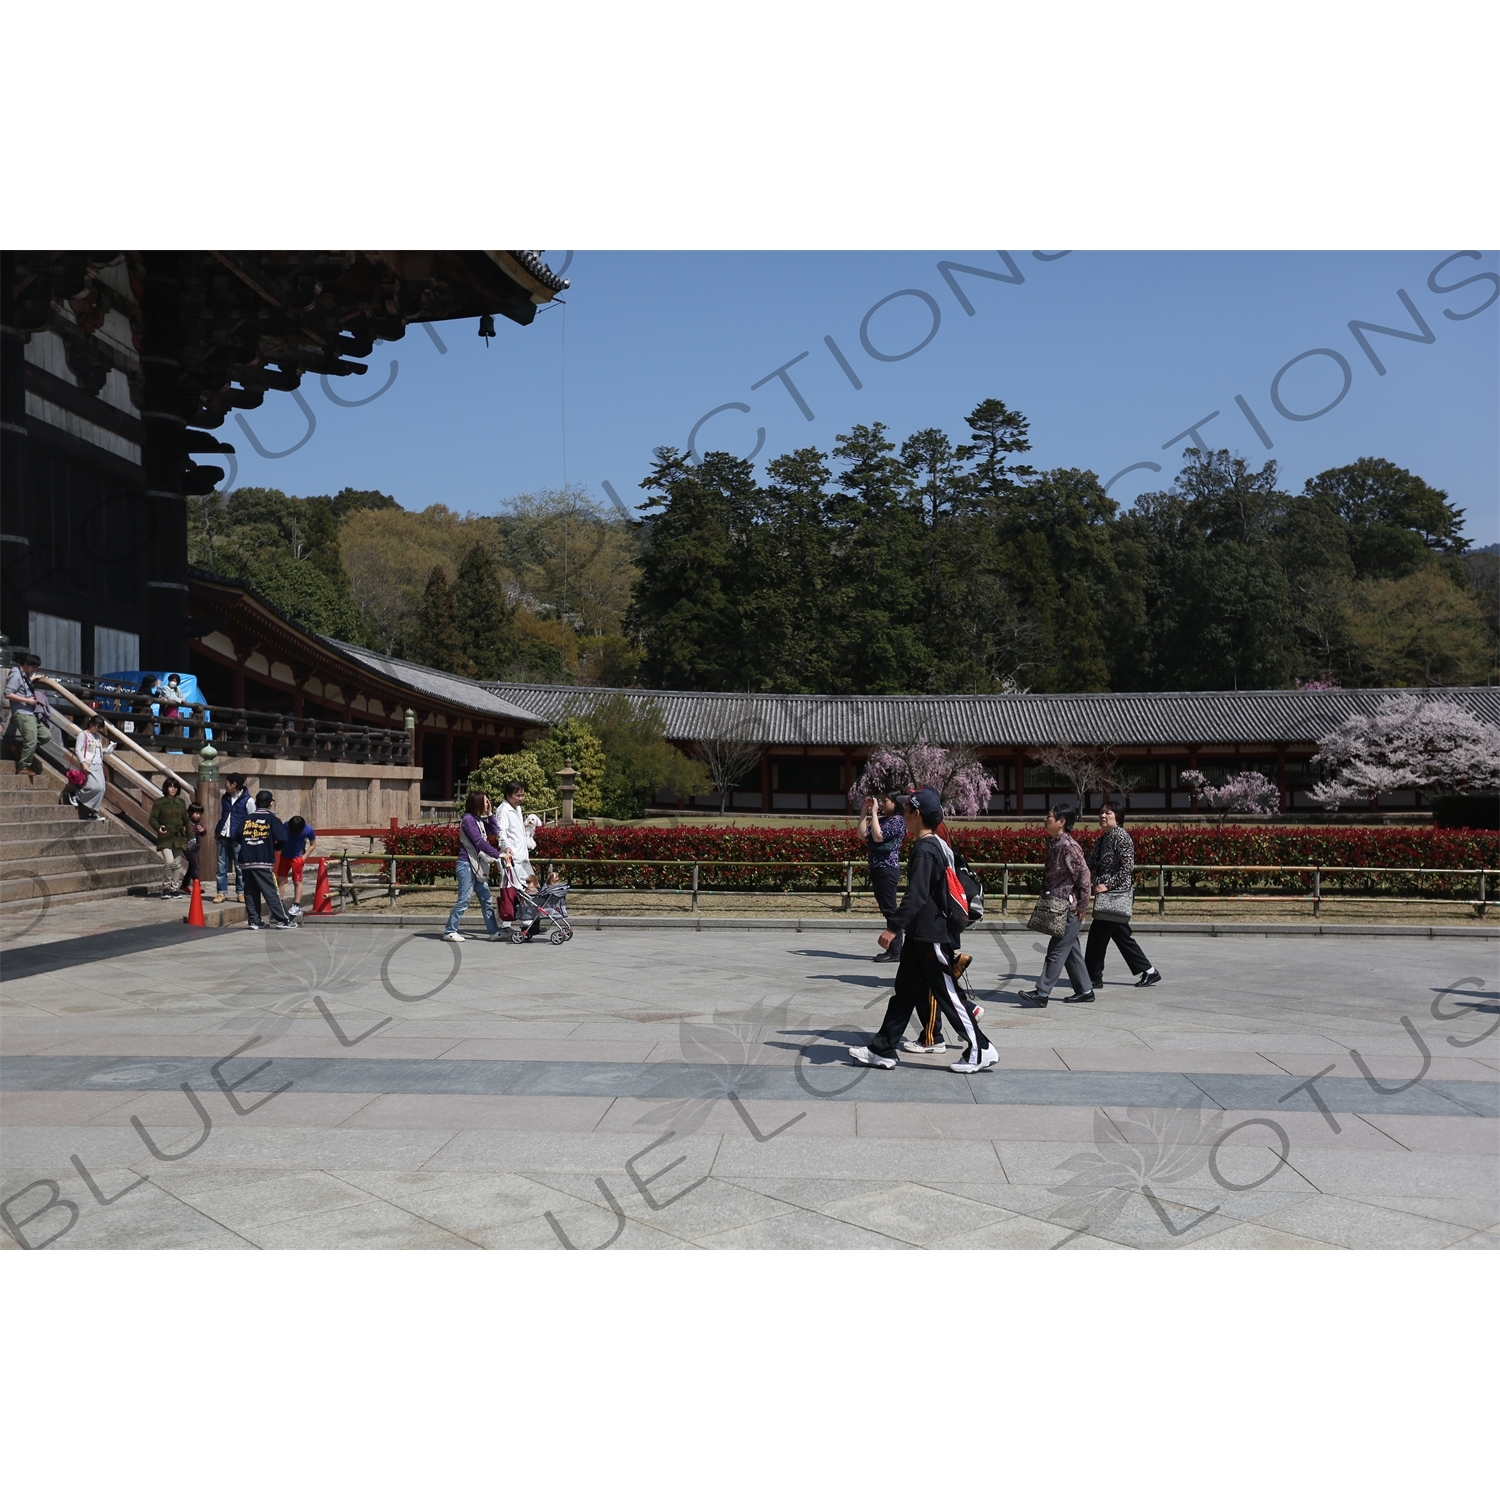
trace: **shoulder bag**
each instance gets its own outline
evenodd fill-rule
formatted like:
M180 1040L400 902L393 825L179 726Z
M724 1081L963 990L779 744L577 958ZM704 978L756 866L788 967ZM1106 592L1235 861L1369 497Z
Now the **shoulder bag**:
M1131 920L1133 912L1133 890L1129 885L1116 890L1108 890L1095 896L1093 904L1093 915L1096 920L1127 922Z
M1072 911L1071 903L1065 897L1044 894L1039 897L1027 923L1027 929L1054 937L1061 937L1065 934Z
M501 885L497 903L499 921L510 922L515 919L517 902L517 890L510 861L500 861L501 871Z

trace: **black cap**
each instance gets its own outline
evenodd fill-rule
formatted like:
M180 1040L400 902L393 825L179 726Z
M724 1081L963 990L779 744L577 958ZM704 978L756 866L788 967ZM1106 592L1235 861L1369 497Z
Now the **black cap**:
M936 790L929 786L924 786L911 794L909 798L910 805L925 816L932 817L942 817L942 805L940 796Z

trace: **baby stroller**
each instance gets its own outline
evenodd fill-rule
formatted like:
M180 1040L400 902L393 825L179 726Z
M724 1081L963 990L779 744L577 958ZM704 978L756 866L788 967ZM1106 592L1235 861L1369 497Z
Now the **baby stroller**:
M552 927L548 940L552 945L559 946L572 938L574 934L566 911L566 899L569 889L568 883L558 882L543 886L534 893L518 887L515 891L515 925L511 931L511 941L518 944L527 940L527 932L535 922L547 921Z

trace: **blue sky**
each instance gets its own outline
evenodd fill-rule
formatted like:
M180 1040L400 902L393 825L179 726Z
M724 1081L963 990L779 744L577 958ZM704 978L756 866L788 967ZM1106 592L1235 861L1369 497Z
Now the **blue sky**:
M434 325L446 353L420 328L373 353L368 375L325 382L334 397L368 404L340 407L311 376L300 393L314 420L311 437L283 458L263 458L232 417L220 431L238 450L230 481L313 495L349 486L385 490L411 510L437 503L491 513L509 496L574 482L607 503L606 482L632 507L655 445L686 447L694 424L715 408L739 401L702 425L697 446L748 454L765 428L759 461L810 443L826 450L851 423L885 421L896 438L934 424L960 438L964 413L992 395L1029 417L1036 465L1091 468L1107 481L1134 464L1156 463L1116 478L1110 493L1123 502L1170 481L1191 438L1169 441L1216 410L1202 437L1258 462L1274 457L1289 488L1327 467L1378 455L1420 474L1464 508L1475 544L1500 541L1500 302L1465 318L1500 289L1500 256L1446 260L1458 252L1071 252L894 252L572 252L566 305L543 310L529 329L502 321L487 349L472 322ZM243 414L262 449L278 454L306 438L311 424L293 395L271 392L261 410ZM1430 343L1366 335L1387 373L1380 375L1348 326L1351 319L1418 332L1402 290L1434 336ZM950 260L1020 281L950 273L974 311L970 316L938 266ZM812 421L779 377L753 387L805 351L788 372ZM863 387L857 391L825 343L831 336ZM1274 446L1268 450L1235 398L1242 397Z

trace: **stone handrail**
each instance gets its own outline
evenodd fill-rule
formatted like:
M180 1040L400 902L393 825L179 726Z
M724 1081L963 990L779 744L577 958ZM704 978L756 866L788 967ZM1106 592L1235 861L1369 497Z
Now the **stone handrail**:
M174 772L115 726L106 725L108 734L136 754L163 775L183 784L187 778L180 772ZM42 685L49 691L57 693L82 713L85 721L95 713L94 709L52 679L38 674L34 680ZM131 770L131 775L152 791L153 798L157 792L150 782ZM64 724L76 735L78 731L70 722L63 720Z

